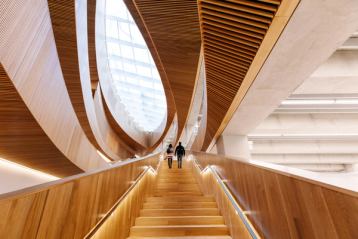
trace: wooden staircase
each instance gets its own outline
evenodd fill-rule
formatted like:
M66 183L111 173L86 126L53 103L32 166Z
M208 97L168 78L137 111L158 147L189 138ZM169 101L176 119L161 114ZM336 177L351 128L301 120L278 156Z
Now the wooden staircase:
M153 238L182 238L211 239L215 238L220 239L230 239L228 226L226 226L215 201L214 197L203 195L188 165L183 161L183 169L178 169L176 161L173 162L173 168L168 170L167 161L163 161L160 167L156 186L153 195L146 198L139 215L136 219L135 224L130 231L130 239Z

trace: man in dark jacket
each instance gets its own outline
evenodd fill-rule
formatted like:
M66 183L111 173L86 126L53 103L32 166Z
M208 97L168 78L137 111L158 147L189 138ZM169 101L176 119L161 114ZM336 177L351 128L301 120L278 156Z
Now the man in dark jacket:
M175 152L176 157L177 155L178 164L178 168L182 168L182 157L185 156L185 150L183 146L182 147L181 142L178 143L180 144L176 147Z

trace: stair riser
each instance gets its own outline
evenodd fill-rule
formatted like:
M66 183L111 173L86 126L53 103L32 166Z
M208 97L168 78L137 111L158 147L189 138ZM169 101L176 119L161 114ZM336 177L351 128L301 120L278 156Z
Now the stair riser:
M216 209L204 209L200 210L196 209L184 210L185 209L169 210L164 210L166 209L161 210L153 209L154 210L148 209L144 209L140 211L140 216L158 216L156 217L165 216L219 216L219 211Z
M193 202L192 203L182 202L177 202L175 203L144 203L143 208L146 209L163 209L165 208L170 209L174 209L179 208L177 209L194 208L217 208L217 206L215 202L201 202L197 203Z
M145 199L145 202L154 202L159 203L172 202L215 202L214 198L210 197L198 196L170 196L166 196L162 197L149 197Z
M215 225L224 224L224 221L222 216L199 216L195 217L163 217L159 218L153 217L138 217L136 220L135 225L138 226L149 226L170 225Z
M201 236L228 235L228 231L227 227L214 228L209 226L204 228L203 227L181 228L164 228L166 227L160 228L138 228L132 227L130 232L130 236L145 236L149 237L160 236L162 237L167 236L167 237L174 236Z

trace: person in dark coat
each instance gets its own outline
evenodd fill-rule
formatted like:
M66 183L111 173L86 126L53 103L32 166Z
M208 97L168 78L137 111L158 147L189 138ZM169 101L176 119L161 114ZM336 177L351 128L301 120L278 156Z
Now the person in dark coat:
M175 151L175 156L177 156L178 164L178 168L182 168L182 159L184 155L185 157L185 150L180 141L179 144L176 148Z
M172 163L174 150L172 144L169 144L169 145L166 152L167 153L167 157L168 163L169 168L172 168Z

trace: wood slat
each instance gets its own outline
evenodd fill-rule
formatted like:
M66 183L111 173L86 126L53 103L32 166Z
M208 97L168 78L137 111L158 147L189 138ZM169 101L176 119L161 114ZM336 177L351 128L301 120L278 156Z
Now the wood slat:
M90 77L84 79L85 76L80 74L80 69L88 67L88 65L80 65L79 56L82 54L89 54L86 52L80 51L77 45L77 35L76 28L77 30L76 22L81 26L76 19L76 13L75 2L69 0L61 1L49 0L48 3L53 31L55 39L57 51L64 79L71 102L77 117L82 128L90 142L99 150L106 154L99 145L91 128L90 121L93 115L87 114L85 104L89 105L94 102L86 102L86 100L92 99L91 94ZM79 31L81 31L87 36L86 29L82 27ZM82 15L80 11L78 11L79 19ZM80 3L78 8L82 7Z
M204 57L206 65L207 101L207 125L205 138L202 150L206 150L214 138L239 89L242 82L254 59L262 43L264 36L269 28L281 1L248 1L244 0L232 1L206 0L198 0L200 21L204 50ZM240 72L236 75L234 72Z
M12 0L6 0L1 2L0 15L0 56L1 64L8 74L10 79L29 110L44 132L58 149L70 160L76 165L83 170L92 170L101 167L107 167L107 163L103 159L98 153L97 149L91 143L86 136L80 125L73 108L65 85L57 53L47 1L28 0L24 1ZM34 155L36 155L36 148L34 148Z
M153 1L144 0L127 0L125 4L133 3L139 13L140 19L134 15L135 22L142 21L158 54L169 83L168 87L170 88L173 94L175 104L178 118L178 135L180 135L185 124L188 114L193 93L199 59L201 43L199 22L197 5L196 1L186 0Z

